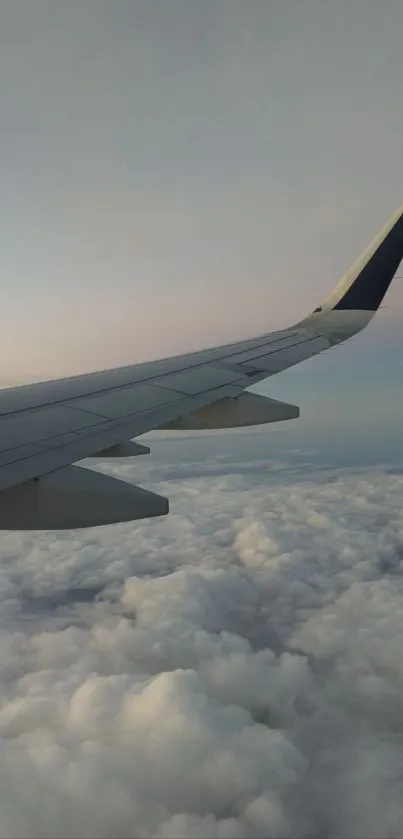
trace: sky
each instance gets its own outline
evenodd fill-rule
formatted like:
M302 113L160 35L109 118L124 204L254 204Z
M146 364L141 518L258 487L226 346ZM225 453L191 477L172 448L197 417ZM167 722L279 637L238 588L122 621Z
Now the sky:
M42 379L161 357L289 325L313 309L402 201L401 138L403 131L401 33L403 10L399 0L380 4L375 0L289 3L165 0L111 3L95 0L5 2L0 9L0 186L0 251L2 278L2 359L0 381L5 384ZM359 340L372 357L380 340L392 359L397 345L401 359L402 284L397 281L370 332Z

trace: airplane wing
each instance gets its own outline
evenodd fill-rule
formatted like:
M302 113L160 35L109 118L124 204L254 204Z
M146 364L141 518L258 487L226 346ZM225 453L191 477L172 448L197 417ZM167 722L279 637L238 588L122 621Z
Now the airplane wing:
M131 440L153 429L178 429L227 428L285 420L300 415L297 407L249 393L246 388L348 339L366 326L375 314L403 257L403 206L340 281L323 304L307 317L290 328L243 341L167 359L0 391L0 529L63 529L113 523L167 514L169 500L146 490L74 464L85 458L133 456L146 453L149 449Z

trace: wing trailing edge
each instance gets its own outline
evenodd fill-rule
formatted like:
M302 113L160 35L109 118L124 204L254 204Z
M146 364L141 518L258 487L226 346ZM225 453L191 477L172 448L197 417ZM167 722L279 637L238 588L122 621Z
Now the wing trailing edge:
M282 421L299 417L299 410L297 406L245 391L239 397L222 399L191 414L182 417L164 426L164 430L206 430L234 428L259 425Z

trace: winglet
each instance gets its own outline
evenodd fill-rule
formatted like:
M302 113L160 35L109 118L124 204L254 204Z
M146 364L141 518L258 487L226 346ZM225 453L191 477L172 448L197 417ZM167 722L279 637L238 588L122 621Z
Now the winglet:
M326 337L331 345L346 340L367 326L378 309L389 287L403 257L403 204L394 214L390 220L352 266L340 280L321 306L297 325Z
M337 310L346 310L365 311L374 313L379 307L385 295L403 257L403 204L394 214L390 220L341 279L321 307L322 311Z

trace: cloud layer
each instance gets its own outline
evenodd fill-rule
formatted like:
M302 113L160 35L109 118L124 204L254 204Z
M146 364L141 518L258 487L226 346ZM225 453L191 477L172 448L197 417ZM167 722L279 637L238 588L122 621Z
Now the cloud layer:
M181 471L166 463L157 485L152 465L121 466L119 472L170 494L172 511L169 519L63 535L4 534L0 541L0 837L228 837L400 837L403 832L403 652L402 559L403 553L402 476L378 469L308 471L306 466L268 461L246 463L238 470L218 456L195 468L186 463Z

